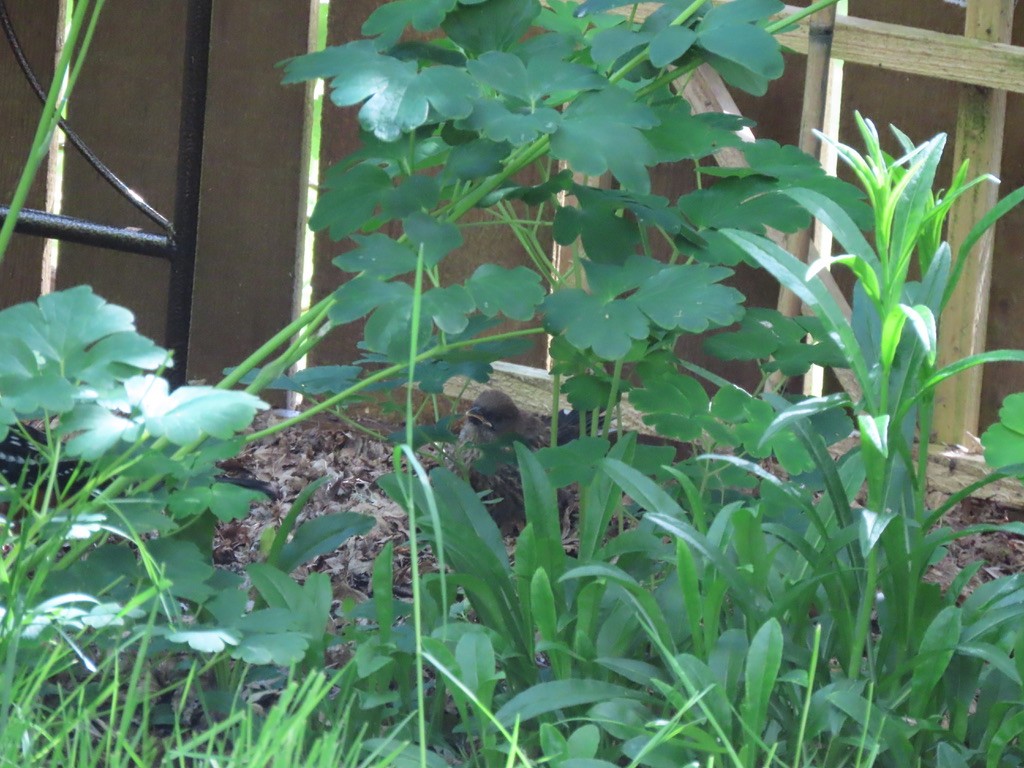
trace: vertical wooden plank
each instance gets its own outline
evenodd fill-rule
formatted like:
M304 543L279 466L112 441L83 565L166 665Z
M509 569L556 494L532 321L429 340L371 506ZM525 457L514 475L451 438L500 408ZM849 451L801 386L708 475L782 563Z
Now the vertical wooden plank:
M945 310L940 327L940 366L983 351L986 341L994 234L991 229L972 249L958 286ZM968 160L973 174L992 173L998 177L1000 171L1006 110L1006 92L964 85L961 90L953 168ZM938 439L943 442L965 444L979 434L979 421L982 369L975 367L948 381L937 391L935 425ZM1006 43L1011 37L1014 0L969 0L964 34L970 37ZM951 212L948 225L950 244L955 255L973 225L997 202L997 187L992 184L977 185L959 200Z
M833 5L812 15L810 19L809 46L807 57L798 145L803 152L818 158L820 149L820 142L814 134L815 130L821 130L824 126L827 93L829 88L831 45L837 6ZM811 246L811 226L787 236L787 250L802 260L807 261ZM801 303L793 293L783 287L779 293L778 310L791 318L801 312Z
M142 14L133 0L107 0L89 53L70 103L70 122L97 155L134 190L166 216L173 216L178 123L184 34L185 3L159 3L148 6ZM141 332L162 343L166 311L168 264L162 259L114 252L76 244L62 243L56 284L59 288L90 283L101 297L132 309ZM76 151L67 151L62 212L116 226L135 226L151 232L158 230L99 178Z
M292 0L280 3L254 3L249 0L221 0L214 4L198 247L188 376L215 381L226 366L238 363L292 319L308 180L307 88L282 85L278 62L309 50L311 0Z
M42 106L30 87L5 39L0 35L0 201L9 205L25 163L40 115ZM53 76L56 44L58 37L59 0L5 0L8 15L27 59L44 89L48 87ZM0 270L0 307L37 299L42 283L42 255L45 241L40 238L15 234ZM26 203L29 208L44 209L46 204L46 167L45 163L36 178Z

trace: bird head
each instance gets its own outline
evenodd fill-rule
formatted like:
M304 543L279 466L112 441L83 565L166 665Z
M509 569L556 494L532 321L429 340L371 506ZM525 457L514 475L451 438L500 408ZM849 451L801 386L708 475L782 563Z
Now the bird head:
M498 390L486 390L477 397L467 412L462 430L460 434L461 438L478 444L492 442L517 432L520 420L520 411L508 395Z

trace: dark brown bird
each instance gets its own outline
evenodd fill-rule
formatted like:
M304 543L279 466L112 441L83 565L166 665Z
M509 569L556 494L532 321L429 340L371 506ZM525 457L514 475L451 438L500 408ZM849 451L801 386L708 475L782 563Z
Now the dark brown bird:
M513 444L518 441L533 450L549 446L550 442L550 420L521 410L507 394L491 388L481 393L468 410L460 433L455 463L477 493L490 492L483 499L498 526L506 533L521 527L525 521L522 484ZM563 411L559 416L558 445L579 436L579 417L576 411Z
M492 389L483 392L476 398L467 412L463 426L460 432L460 441L481 445L504 441L520 441L534 449L547 445L549 441L549 428L538 416L521 411L507 393Z

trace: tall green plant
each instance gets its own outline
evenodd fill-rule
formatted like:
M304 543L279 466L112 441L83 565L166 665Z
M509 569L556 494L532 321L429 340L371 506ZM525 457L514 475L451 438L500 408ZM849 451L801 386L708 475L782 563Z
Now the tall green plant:
M1017 642L1021 603L1011 598L997 614L985 609L1015 589L1016 577L986 585L959 607L956 602L974 569L965 570L944 594L924 577L952 538L992 528L978 525L960 533L933 527L950 504L931 510L926 505L927 436L930 431L935 386L953 374L989 360L1024 361L1024 353L1014 350L991 352L938 369L936 358L937 325L972 245L994 218L1023 197L1019 190L977 226L954 259L948 246L936 238L951 204L970 187L989 178L966 182L966 168L960 168L949 191L940 197L931 191L945 139L943 135L916 147L897 132L904 154L894 159L883 152L873 124L858 117L866 154L839 144L837 148L866 190L874 212L873 247L841 205L818 193L799 190L785 192L830 227L845 252L808 267L761 236L735 230L724 235L802 299L838 347L864 393L857 403L842 395L804 400L792 406L776 399L780 414L763 435L764 442L785 430L798 435L820 471L825 493L817 503L790 488L759 505L765 534L783 538L783 553L798 545L800 554L786 569L792 582L785 587L797 610L823 611L835 629L826 636L825 657L836 657L863 710L855 719L879 738L889 756L949 748L966 759L973 753L964 744L990 748L990 762L1009 744L994 734L1013 727L1015 706L1021 680L1008 655ZM836 408L851 408L859 426L859 445L835 464L807 417ZM847 320L816 275L836 262L849 267L856 277L852 318ZM970 715L971 697L1003 685L998 703L986 699L989 724ZM804 531L783 518L795 500L814 523ZM869 683L878 720L877 728L868 720L865 682ZM920 280L910 280L910 264L916 259ZM928 728L905 726L907 722L929 722ZM820 585L808 590L807 576ZM961 741L971 731L976 741ZM866 500L857 496L866 484Z

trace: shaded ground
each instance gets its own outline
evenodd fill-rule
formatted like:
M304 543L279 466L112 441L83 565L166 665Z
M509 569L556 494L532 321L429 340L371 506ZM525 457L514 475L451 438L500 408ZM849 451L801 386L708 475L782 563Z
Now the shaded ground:
M347 510L372 516L377 523L369 534L346 541L340 548L301 567L296 574L300 579L310 570L330 574L336 597L368 598L373 561L388 542L394 542L394 583L397 596L410 595L410 562L406 513L376 486L377 477L392 471L392 444L374 438L331 416L311 420L245 449L238 461L256 477L274 484L281 499L255 504L249 517L222 525L215 544L215 562L237 571L259 558L260 541L266 529L275 530L303 488L325 475L330 478L312 497L299 520ZM928 579L948 587L958 570L977 560L985 562L971 585L1024 570L1024 538L999 532L969 536L950 545L947 556L932 569ZM1024 519L1022 511L992 500L968 499L948 513L944 522L957 530L980 523L998 523ZM361 425L382 435L392 432L393 427L364 418ZM259 415L256 430L282 419L272 412ZM930 493L928 502L935 507L945 499L941 492ZM433 559L424 555L420 569L434 569Z

